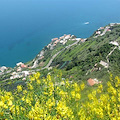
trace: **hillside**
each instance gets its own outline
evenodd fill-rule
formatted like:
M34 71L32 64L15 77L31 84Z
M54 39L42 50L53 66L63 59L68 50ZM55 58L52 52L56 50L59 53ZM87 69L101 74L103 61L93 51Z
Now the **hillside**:
M28 62L24 64L23 63L19 63L13 68L8 68L4 71L0 73L1 86L9 86L9 84L14 82L14 83L18 84L20 83L25 84L20 80L23 79L27 79L27 75L33 74L37 71L40 71L41 75L45 77L49 72L53 72L55 67L56 68L62 70L63 77L66 78L70 78L68 79L74 78L74 80L81 80L86 82L89 78L95 78L101 81L107 83L105 82L109 79L109 75L111 72L114 76L119 75L120 66L119 62L120 58L120 46L119 48L120 40L120 25L112 23L104 27L101 27L97 30L96 30L92 36L86 39L80 38L75 37L77 36L71 35L65 35L59 38L56 38L52 39L51 43L44 47L40 52L33 60Z
M110 24L110 25L103 27L102 27L96 31L94 33L92 36L86 39L80 39L77 43L77 44L72 45L73 43L77 42L73 40L78 40L78 38L75 39L75 35L71 40L71 38L67 40L67 42L63 45L59 43L51 50L51 49L46 47L43 49L44 53L44 58L38 61L38 63L41 67L41 68L46 66L50 60L56 53L60 52L59 54L55 56L51 63L48 67L51 68L51 67L54 68L55 67L62 70L66 77L74 76L78 79L82 80L90 77L97 77L100 79L106 79L107 74L111 72L112 73L116 75L118 75L118 72L120 68L119 62L118 62L120 58L120 52L119 48L120 38L120 25L117 24L115 25ZM71 45L70 47L67 48L66 45L67 47L70 43ZM108 66L107 68L105 65L106 63ZM115 44L116 42L117 44L117 45ZM110 52L110 56L109 54ZM109 58L109 62L108 60Z
M104 27L100 27L92 36L86 39L78 38L73 35L65 35L59 38L52 39L51 43L44 47L36 57L32 60L26 63L21 62L16 64L15 68L8 68L4 66L0 68L1 71L0 74L0 120L6 120L4 119L13 120L23 120L21 119L30 120L93 120L102 120L100 119L109 120L115 120L120 119L120 73L119 75L120 66L119 62L120 58L120 24L113 24L113 23Z

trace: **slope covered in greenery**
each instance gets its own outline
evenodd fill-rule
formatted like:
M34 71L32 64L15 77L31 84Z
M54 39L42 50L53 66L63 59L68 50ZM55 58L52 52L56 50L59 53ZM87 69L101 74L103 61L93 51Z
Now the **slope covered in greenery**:
M120 25L115 25L110 28L111 31L106 32L106 34L101 36L95 37L96 32L84 42L85 43L80 42L77 44L70 47L71 48L66 48L64 47L68 45L67 44L63 45L59 44L52 50L46 49L46 47L44 48L45 50L45 56L43 60L39 60L40 64L41 62L45 62L45 63L43 67L49 62L53 55L64 48L65 48L60 54L57 55L50 66L55 67L59 69L62 69L64 76L68 77L73 76L74 76L74 79L78 80L86 80L91 77L95 77L99 79L105 81L103 80L109 79L109 73L113 73L114 75L118 75L118 72L120 68L119 63L119 58L120 54L119 45L115 51L108 57L109 59L109 66L110 67L106 68L98 63L100 63L100 61L108 62L107 59L108 54L115 48L115 45L109 43L112 41L118 41L116 42L120 43ZM102 32L104 31L102 30L101 30ZM94 65L98 64L97 65L97 66Z
M7 91L0 90L0 119L2 120L6 119L7 120L57 120L102 120L100 119L109 120L107 119L114 120L119 120L120 118L120 78L117 77L113 79L112 75L107 83L107 87L105 88L102 84L98 85L97 86L90 89L83 83L85 82L78 83L80 82L69 81L69 79L62 79L62 73L60 72L56 73L55 71L54 75L52 75L48 74L46 78L44 78L40 79L40 73L36 73L35 75L31 76L29 81L27 81L27 87L23 87L22 85L17 86L17 90L16 90L12 92L5 92Z
M120 119L120 73L119 75L120 67L119 61L120 59L120 49L119 45L110 44L111 41L115 41L120 45L120 25L116 25L111 27L111 31L106 32L106 34L101 36L96 37L96 32L84 42L79 41L78 43L68 48L67 47L75 42L70 40L64 45L58 43L52 50L44 46L44 58L38 60L38 67L31 69L26 68L23 70L31 70L35 72L38 71L37 73L26 78L26 80L18 79L12 80L6 79L11 73L1 76L1 80L0 101L0 119L2 120L6 119L11 120L57 120L102 120L115 120ZM87 85L87 80L90 78L96 78L103 83L97 84L91 87ZM53 69L48 69L44 67L49 63L52 56L61 51L53 60L49 67ZM30 67L34 64L34 60L38 59L38 54L35 59L27 63ZM101 60L109 65L106 67L100 64ZM13 72L17 69L16 67L11 71Z

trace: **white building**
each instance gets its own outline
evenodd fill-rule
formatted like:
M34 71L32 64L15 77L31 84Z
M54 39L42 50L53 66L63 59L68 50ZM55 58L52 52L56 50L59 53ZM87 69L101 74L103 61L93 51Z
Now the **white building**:
M13 79L21 78L22 77L17 74L10 77L11 81Z
M77 37L75 35L71 35L71 39L75 39Z
M64 45L67 41L68 40L63 39L65 40L61 40L60 43Z
M40 57L44 55L44 51L42 50L39 55Z
M30 75L29 71L22 71L22 75L23 73L25 77Z
M110 26L119 25L120 25L120 23L110 23Z
M110 44L112 44L116 46L119 46L118 42L114 41L111 41Z
M10 74L13 75L13 76L17 74L17 72L14 72Z
M101 33L101 31L96 31L96 34L100 35Z
M105 62L101 60L100 63L100 64L106 68L108 68L108 63Z
M113 26L117 23L110 23L110 26Z
M0 71L3 72L8 69L6 68L8 67L3 66L1 68L0 66Z
M15 65L20 66L24 64L25 63L20 62Z
M71 38L71 37L70 33L69 35L66 35L64 39L66 40Z
M21 69L23 68L19 67L17 68L17 72L19 72L23 70Z
M79 41L80 40L82 39L80 38L75 38L75 40Z

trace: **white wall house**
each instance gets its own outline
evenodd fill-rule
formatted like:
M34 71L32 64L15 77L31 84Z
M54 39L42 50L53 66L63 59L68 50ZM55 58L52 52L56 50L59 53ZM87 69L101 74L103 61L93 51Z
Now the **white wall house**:
M100 63L100 64L106 68L108 68L108 63L105 62L101 60Z
M112 44L116 46L119 46L118 42L114 41L111 41L110 44Z

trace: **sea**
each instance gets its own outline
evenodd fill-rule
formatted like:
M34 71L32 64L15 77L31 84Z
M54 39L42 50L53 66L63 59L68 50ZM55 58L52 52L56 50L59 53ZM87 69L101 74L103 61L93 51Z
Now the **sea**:
M41 51L43 47L50 43L52 38L59 37L65 34L71 34L76 36L80 38L86 38L91 36L95 30L96 30L100 27L107 25L107 24L116 22L119 23L120 21L120 0L0 0L0 66L14 67L18 62L24 62L24 63L31 60ZM89 25L84 23L89 22Z

